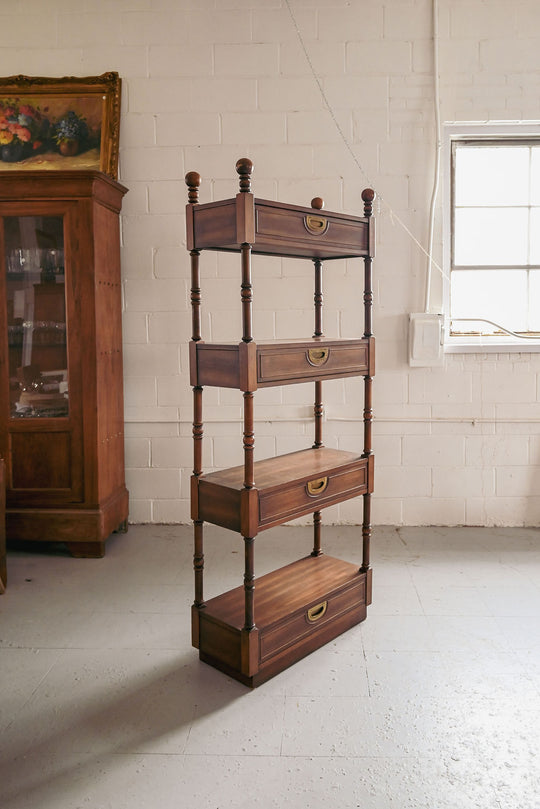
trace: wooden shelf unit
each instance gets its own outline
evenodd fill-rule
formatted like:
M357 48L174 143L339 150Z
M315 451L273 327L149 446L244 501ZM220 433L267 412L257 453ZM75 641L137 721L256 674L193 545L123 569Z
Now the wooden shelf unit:
M374 471L372 448L372 380L374 373L374 339L372 333L372 263L375 242L372 205L375 194L370 188L363 191L364 213L362 217L322 212L323 201L316 197L309 208L256 199L251 192L252 162L245 157L236 163L241 188L235 199L199 204L200 174L188 172L187 245L191 258L192 337L190 348L190 379L193 390L194 467L191 483L191 503L194 532L195 597L192 612L192 641L201 659L249 686L257 686L362 620L371 601L370 518ZM252 331L252 302L251 257L260 254L312 260L314 267L314 335L309 339L254 342ZM258 388L308 382L315 383L314 444L303 450L254 462L254 394ZM241 277L242 337L239 343L206 343L201 336L200 253L204 250L231 251L240 253ZM364 335L353 339L326 339L322 327L322 261L359 257L364 263ZM204 474L202 466L203 416L203 388L207 386L235 388L243 393L243 465ZM364 376L364 448L362 454L324 447L322 432L323 413L322 384L327 379ZM203 531L204 521L241 533L245 547L244 584L205 602L203 591ZM254 571L254 539L260 532L313 512L314 539L311 555L256 579ZM357 496L363 496L362 566L323 555L321 543L321 509Z

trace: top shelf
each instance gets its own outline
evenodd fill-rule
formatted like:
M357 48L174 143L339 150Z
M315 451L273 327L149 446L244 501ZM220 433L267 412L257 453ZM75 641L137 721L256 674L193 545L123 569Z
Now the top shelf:
M252 162L245 158L237 162L237 171L240 176L240 192L233 198L210 203L198 204L198 191L201 181L199 173L190 172L185 176L189 190L189 202L186 209L187 239L188 250L240 251L243 245L250 245L252 253L322 260L359 257L370 257L374 255L374 222L370 215L374 192L367 188L362 194L366 216L362 217L323 211L323 199L315 198L310 208L257 198L250 191Z

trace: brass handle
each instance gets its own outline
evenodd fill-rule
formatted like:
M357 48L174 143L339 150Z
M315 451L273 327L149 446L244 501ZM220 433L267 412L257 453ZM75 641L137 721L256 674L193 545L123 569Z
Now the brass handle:
M308 495L313 496L317 496L323 493L327 487L328 483L328 477L324 477L319 479L308 481L306 485Z
M308 361L311 365L318 366L322 365L328 360L329 354L329 348L313 348L307 350L307 357Z
M307 620L312 623L318 621L323 617L327 609L328 603L329 602L325 601L321 603L312 607L307 610Z
M304 223L306 228L309 232L313 234L320 235L324 234L328 228L328 221L325 217L309 215L304 216Z

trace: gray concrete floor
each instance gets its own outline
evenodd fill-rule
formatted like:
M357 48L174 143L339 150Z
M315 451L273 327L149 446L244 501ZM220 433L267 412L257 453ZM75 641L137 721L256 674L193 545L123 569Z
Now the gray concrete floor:
M192 600L191 529L186 526L131 526L128 534L111 537L104 560L73 560L59 548L8 553L8 590L0 599L0 798L2 809L239 809L331 809L335 807L371 809L538 809L540 805L540 530L532 529L375 528L373 541L374 597L366 621L252 692L199 661L190 643L190 604ZM206 532L206 597L240 584L243 571L243 546L237 535L211 527ZM310 552L311 529L288 527L265 532L256 539L257 575ZM360 561L360 530L352 527L323 528L325 550L350 561Z

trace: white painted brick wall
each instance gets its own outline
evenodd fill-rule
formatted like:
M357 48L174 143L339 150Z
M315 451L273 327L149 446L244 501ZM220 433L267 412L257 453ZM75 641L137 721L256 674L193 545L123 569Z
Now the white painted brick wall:
M253 187L256 196L307 205L313 196L323 196L327 209L361 212L361 189L371 182L381 195L374 283L377 345L373 435L377 462L373 523L434 524L540 525L540 355L452 355L441 369L410 369L407 363L407 317L423 306L425 257L394 217L396 213L419 240L425 243L434 154L430 0L375 0L369 4L339 0L289 0L321 86L314 79L284 0L50 0L45 13L39 0L6 5L0 13L0 72L4 75L90 75L118 69L123 81L119 179L128 187L122 218L123 323L125 368L126 459L132 522L189 522L192 394L189 385L187 344L191 335L189 258L185 246L185 171L198 170L203 177L201 201L231 197L237 192L236 159L248 155L255 163ZM441 107L443 120L540 119L540 3L526 0L511 4L497 0L439 0ZM303 262L258 257L254 263L254 332L257 339L309 336L313 332L313 269ZM256 457L264 457L312 445L313 386L298 385L260 391L256 397ZM203 338L239 340L240 280L237 255L207 254L202 258ZM236 391L204 390L204 467L217 468L241 461L241 397ZM361 334L362 264L349 260L324 269L325 331L331 337ZM325 440L328 445L362 451L362 379L325 384ZM325 511L326 521L357 522L362 520L361 498Z

